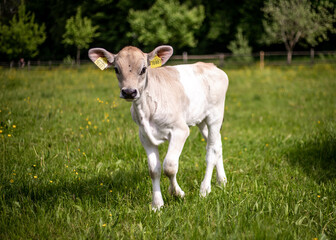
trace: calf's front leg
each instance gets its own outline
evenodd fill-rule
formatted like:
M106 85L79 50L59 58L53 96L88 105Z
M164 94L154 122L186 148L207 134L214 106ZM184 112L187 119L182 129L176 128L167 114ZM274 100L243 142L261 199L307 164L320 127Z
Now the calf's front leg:
M189 134L189 129L187 125L181 125L183 126L172 130L170 138L168 150L165 158L163 163L163 167L165 175L170 179L170 183L169 190L170 194L181 197L183 198L185 194L182 190L178 184L176 179L176 175L178 171L178 167L179 157L182 151L185 142Z
M147 137L143 136L140 132L140 139L143 146L147 154L149 171L152 182L152 209L155 211L161 208L164 204L160 187L161 166L159 156L158 147L154 145L149 141Z

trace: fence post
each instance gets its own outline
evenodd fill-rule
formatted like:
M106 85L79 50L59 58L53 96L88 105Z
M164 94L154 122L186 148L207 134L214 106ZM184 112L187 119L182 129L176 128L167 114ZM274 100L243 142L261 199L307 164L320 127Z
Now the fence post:
M50 61L48 62L49 66L49 69L51 69L52 61Z
M260 68L261 70L264 69L264 51L260 51Z
M28 72L30 69L31 62L29 61L27 62L27 66Z
M224 61L225 57L224 53L221 53L219 56L219 61L220 59L219 64L219 66L222 67L224 67Z
M314 57L315 53L314 52L314 48L311 48L310 51L310 56L312 66L314 63Z
M188 62L188 53L187 52L183 52L183 62L186 63Z

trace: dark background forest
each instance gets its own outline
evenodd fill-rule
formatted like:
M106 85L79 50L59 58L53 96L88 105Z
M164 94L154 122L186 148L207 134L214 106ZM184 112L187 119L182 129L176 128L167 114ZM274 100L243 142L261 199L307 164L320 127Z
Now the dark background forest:
M44 60L51 60L49 59L61 60L68 56L75 58L76 50L75 46L69 46L62 44L62 37L65 31L66 20L75 15L78 7L82 8L82 15L91 19L93 25L98 26L99 36L90 43L90 47L100 47L105 48L112 52L117 52L123 47L127 45L134 45L140 48L147 50L155 46L145 46L130 34L130 25L128 19L130 9L137 10L145 10L150 8L154 4L155 0L76 0L72 1L64 0L31 0L25 1L26 9L35 15L35 22L39 24L45 24L46 39L39 48L39 54L33 59ZM266 1L262 0L198 0L194 1L184 0L180 0L180 4L186 4L191 7L196 6L203 5L205 16L201 26L195 34L197 45L194 47L185 46L181 47L173 45L176 55L186 51L190 54L208 54L224 52L229 52L227 45L233 40L238 28L241 28L251 47L254 52L261 51L285 51L283 44L278 44L266 45L261 41L264 30L262 22L264 18L262 10ZM0 8L0 23L7 24L17 12L18 7L21 1L16 0L2 0ZM328 33L329 40L320 43L314 48L317 50L335 50L336 39L335 34ZM295 47L295 51L302 50L309 50L310 46L304 43ZM82 59L86 58L87 49L81 49ZM8 60L5 54L0 54L0 60ZM172 44L168 42L162 42L162 44ZM336 0L331 1L336 5ZM317 0L313 0L312 3L317 2Z

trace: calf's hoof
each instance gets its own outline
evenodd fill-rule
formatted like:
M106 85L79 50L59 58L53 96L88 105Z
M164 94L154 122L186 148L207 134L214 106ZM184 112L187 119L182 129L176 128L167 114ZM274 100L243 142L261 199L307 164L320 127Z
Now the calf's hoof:
M161 193L162 192L154 192L153 196L152 205L152 210L156 212L158 209L159 211L161 207L162 208L164 204L163 199Z
M153 202L152 203L152 209L154 212L159 211L160 211L160 210L163 206L164 205L163 201L161 202L155 202L157 203Z
M185 194L180 187L178 187L174 189L173 189L170 185L168 190L171 195L178 197L184 198Z
M223 187L221 186L225 187L227 183L227 178L225 177L221 178L217 178L217 182L220 187Z
M201 183L200 192L200 196L202 197L206 197L211 191L211 186L210 184L206 184L203 182Z

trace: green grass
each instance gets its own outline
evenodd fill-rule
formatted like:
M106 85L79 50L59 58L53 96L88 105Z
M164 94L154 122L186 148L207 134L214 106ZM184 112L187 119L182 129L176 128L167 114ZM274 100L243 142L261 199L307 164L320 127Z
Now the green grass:
M227 97L225 119L222 130L224 164L229 184L223 189L216 187L215 173L213 177L212 191L207 198L199 198L199 188L205 172L205 144L197 128L192 128L180 159L178 182L187 195L183 200L168 195L168 179L162 175L161 184L165 206L160 212L151 212L151 183L147 168L147 158L139 140L137 126L132 122L129 110L131 104L120 99L116 78L112 71L101 71L93 68L41 70L36 71L0 70L0 239L315 239L336 239L336 65L316 65L303 67L265 68L262 72L255 67L227 70L230 83ZM167 148L167 143L159 148L162 160Z

